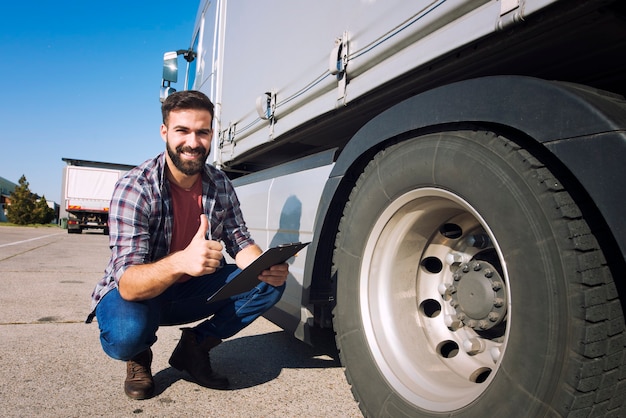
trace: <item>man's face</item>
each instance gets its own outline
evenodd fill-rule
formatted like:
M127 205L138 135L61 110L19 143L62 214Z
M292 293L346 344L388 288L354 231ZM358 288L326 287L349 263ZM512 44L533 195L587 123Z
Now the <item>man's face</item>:
M201 172L209 154L213 132L211 126L212 119L210 113L205 110L187 109L170 111L167 127L164 123L161 127L161 135L166 143L167 154L169 158L168 163L171 170L177 170L184 175L191 176Z

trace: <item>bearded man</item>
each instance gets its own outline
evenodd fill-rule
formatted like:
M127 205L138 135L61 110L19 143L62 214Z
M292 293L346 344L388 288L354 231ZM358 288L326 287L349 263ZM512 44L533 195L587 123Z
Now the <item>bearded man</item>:
M110 207L109 225L111 256L104 275L92 293L92 312L87 322L97 317L102 348L109 357L127 362L127 374L124 384L125 393L132 399L145 399L154 396L154 387L151 366L157 329L161 326L187 324L205 319L193 328L182 328L181 339L168 361L172 367L187 372L198 385L216 389L226 389L229 383L227 378L214 372L211 366L209 352L224 339L234 335L276 304L283 294L289 266L285 263L273 266L258 277L261 283L250 291L213 303L206 303L209 297L261 254L262 250L254 241L247 230L233 186L224 173L206 163L213 135L214 106L207 96L197 91L182 91L170 95L162 105L161 135L166 145L166 151L130 171L116 183ZM235 264L225 264L222 253L223 248L235 260Z

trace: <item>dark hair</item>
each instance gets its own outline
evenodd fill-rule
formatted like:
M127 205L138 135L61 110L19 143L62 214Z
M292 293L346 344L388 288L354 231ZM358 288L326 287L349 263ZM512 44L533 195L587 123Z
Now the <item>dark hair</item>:
M167 125L170 112L174 110L192 109L201 110L208 110L213 120L214 114L214 106L210 99L202 92L193 90L186 90L184 91L176 92L167 97L167 98L163 103L161 107L163 123Z

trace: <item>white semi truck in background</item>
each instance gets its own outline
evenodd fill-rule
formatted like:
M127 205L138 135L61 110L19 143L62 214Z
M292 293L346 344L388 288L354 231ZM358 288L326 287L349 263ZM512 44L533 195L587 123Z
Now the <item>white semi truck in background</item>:
M68 165L64 167L62 182L63 195L62 200L65 213L61 217L67 216L67 233L80 233L87 229L101 229L106 236L109 230L108 223L109 206L115 184L122 175L134 166L128 165L63 158Z
M162 100L176 87L179 62L186 65L183 88L204 91L216 104L211 162L232 177L249 227L261 247L298 240L313 242L292 264L286 292L268 318L308 342L318 329L332 329L348 381L365 416L414 417L626 417L625 305L626 301L626 169L626 6L624 1L586 0L386 0L254 1L202 0L189 48L165 54Z

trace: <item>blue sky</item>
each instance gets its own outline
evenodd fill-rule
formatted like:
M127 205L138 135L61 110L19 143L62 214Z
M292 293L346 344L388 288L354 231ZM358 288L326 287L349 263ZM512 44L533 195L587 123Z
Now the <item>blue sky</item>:
M160 0L113 0L101 1L79 0L4 1L0 15L0 52L2 56L0 71L0 176L17 183L21 175L25 175L33 192L60 203L63 163L62 158L68 158L128 164L138 164L162 151L165 146L159 135L160 119L159 89L161 80L163 52L189 47L199 0L164 1Z

